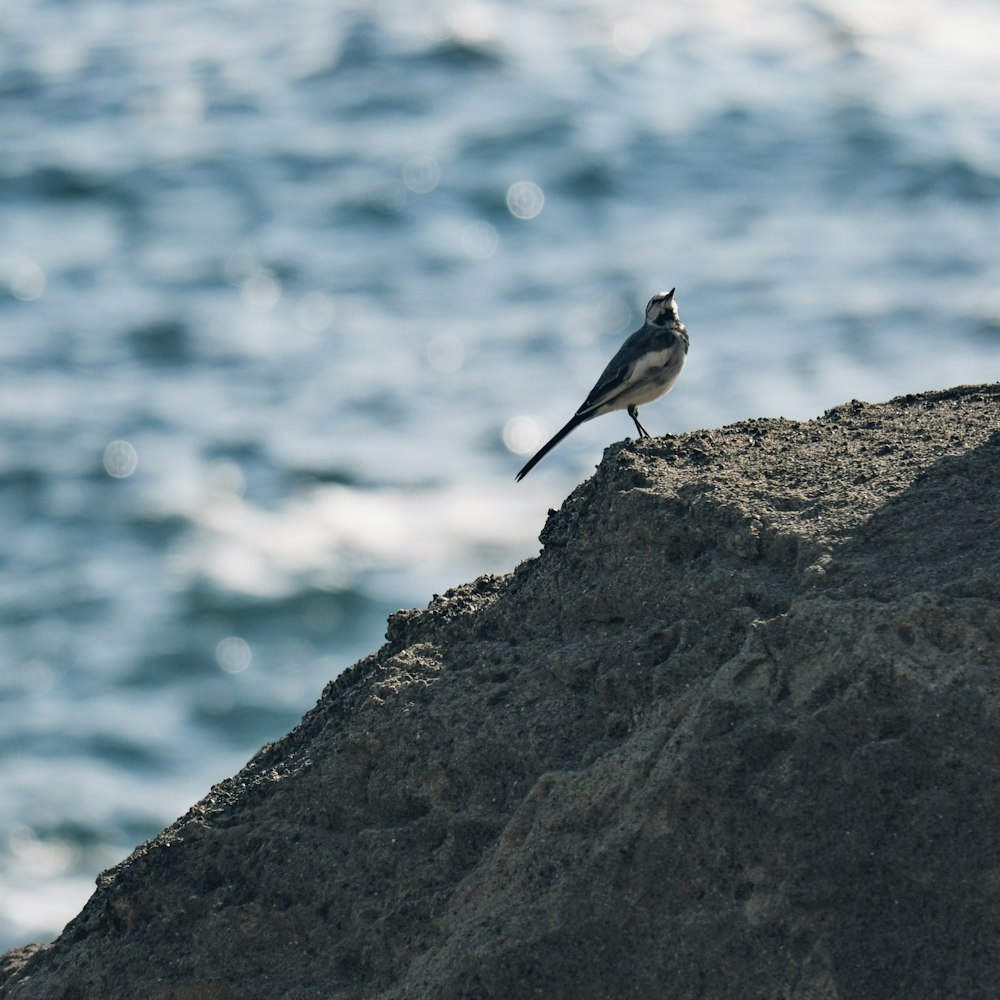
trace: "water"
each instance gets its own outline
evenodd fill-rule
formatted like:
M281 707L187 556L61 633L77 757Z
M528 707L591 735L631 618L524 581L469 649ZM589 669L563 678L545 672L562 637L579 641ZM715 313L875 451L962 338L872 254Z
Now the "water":
M573 412L654 291L673 287L693 341L687 369L672 394L642 412L654 434L767 415L807 418L838 402L996 379L1000 360L1000 57L1000 10L984 2L642 3L320 3L43 1L7 4L0 14L0 799L0 948L54 936L88 897L97 871L117 861L298 720L330 677L381 641L386 613L486 571L504 571L535 552L545 513L594 467L605 445L633 431L623 414L581 427L520 485L512 480L527 454Z

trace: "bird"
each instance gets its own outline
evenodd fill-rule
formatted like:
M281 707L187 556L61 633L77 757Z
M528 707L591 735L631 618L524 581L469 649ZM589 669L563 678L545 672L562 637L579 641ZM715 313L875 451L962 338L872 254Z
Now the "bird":
M663 395L674 385L684 366L689 345L688 331L680 319L674 296L676 288L656 294L647 302L644 324L628 337L611 360L584 402L569 421L531 458L517 474L516 481L521 481L543 457L580 424L611 411L625 409L633 421L641 439L651 437L638 419L638 407Z

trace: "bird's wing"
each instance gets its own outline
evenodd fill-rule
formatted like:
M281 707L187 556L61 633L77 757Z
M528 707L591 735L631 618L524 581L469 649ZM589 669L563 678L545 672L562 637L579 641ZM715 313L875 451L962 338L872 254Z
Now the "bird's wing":
M635 364L631 362L621 362L616 355L601 376L577 412L578 415L582 415L601 406L621 393L621 391L631 383Z
M651 338L645 331L639 331L627 340L611 360L577 413L582 415L598 408L613 400L625 390L640 385L653 373L666 366L678 348L679 341L675 335L659 333Z

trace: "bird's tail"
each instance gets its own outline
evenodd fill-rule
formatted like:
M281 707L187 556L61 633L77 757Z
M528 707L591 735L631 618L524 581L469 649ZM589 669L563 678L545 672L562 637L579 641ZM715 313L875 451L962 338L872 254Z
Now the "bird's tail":
M522 480L541 459L579 425L589 419L593 414L583 416L576 414L529 460L516 476L516 481Z

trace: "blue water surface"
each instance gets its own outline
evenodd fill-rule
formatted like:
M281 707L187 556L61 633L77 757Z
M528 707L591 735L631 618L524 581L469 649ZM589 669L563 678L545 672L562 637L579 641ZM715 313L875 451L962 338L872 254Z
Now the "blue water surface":
M810 417L839 402L996 379L1000 366L1000 9L973 0L665 3L570 2L403 2L26 0L0 12L0 948L53 937L87 900L95 878L296 722L332 676L381 642L386 614L488 571L504 572L534 553L545 516L633 426L621 413L582 426L520 485L512 479L526 456L574 412L653 292L673 287L692 340L688 366L673 393L642 411L651 433L677 432L757 416Z

